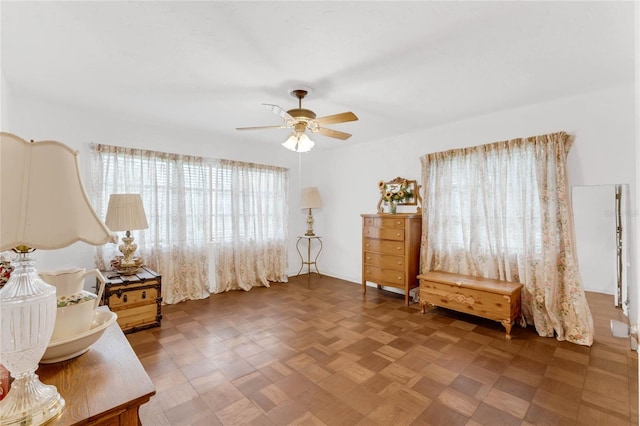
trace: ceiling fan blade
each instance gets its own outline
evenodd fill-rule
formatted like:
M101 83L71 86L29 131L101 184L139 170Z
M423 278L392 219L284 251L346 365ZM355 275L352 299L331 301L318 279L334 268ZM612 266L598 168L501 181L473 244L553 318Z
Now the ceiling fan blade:
M345 140L351 137L352 135L348 133L330 129L318 127L314 130L311 130L315 133L319 133L326 136L343 140Z
M264 126L250 127L246 127L236 128L236 130L253 130L268 129L272 129L285 128L290 127L287 125L275 125L271 126Z
M318 124L334 124L346 122L355 121L359 118L352 112L344 112L342 113L336 114L317 118L313 120Z
M295 120L294 119L287 111L276 105L268 104L262 104L263 106L278 115L285 121Z

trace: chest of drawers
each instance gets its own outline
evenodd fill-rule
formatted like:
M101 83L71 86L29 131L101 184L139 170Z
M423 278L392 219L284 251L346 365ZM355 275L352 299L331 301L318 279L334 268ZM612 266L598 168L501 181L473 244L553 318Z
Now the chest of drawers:
M416 213L400 214L362 214L362 280L363 294L366 294L367 281L382 286L387 286L402 289L405 295L405 304L409 306L409 291L418 286L419 260L422 218L421 214Z
M110 310L117 313L118 317L117 321L124 333L129 333L152 327L160 326L162 317L161 308L161 275L146 267L142 267L135 275L121 275L114 271L103 271L106 281L102 301L104 305L109 306Z

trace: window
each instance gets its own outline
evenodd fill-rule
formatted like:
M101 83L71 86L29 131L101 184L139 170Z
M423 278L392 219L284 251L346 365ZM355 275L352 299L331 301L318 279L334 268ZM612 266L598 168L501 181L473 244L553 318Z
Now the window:
M135 233L139 252L152 267L166 275L169 268L172 276L171 284L180 287L185 271L192 273L194 282L188 285L194 288L202 284L203 276L208 276L210 243L224 243L235 249L250 244L254 250L252 256L268 256L272 265L286 265L287 205L288 169L273 166L196 157L96 144L93 148L93 184L92 191L97 212L104 218L110 193L141 193L150 228ZM99 263L106 264L118 253L116 247L105 246L98 249ZM178 301L187 298L201 298L201 292L180 289L176 292ZM226 253L226 257L241 256L250 260L248 254ZM287 272L283 269L268 276L282 277ZM264 260L257 259L255 263L260 266L267 264ZM268 254L255 248L269 248ZM274 244L283 248L274 251Z

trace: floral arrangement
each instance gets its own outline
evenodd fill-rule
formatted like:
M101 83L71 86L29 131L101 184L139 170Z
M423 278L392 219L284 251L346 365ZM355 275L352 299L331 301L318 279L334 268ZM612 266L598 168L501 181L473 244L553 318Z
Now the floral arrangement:
M396 203L411 199L414 195L410 188L407 180L403 180L396 185L394 185L388 188L386 182L382 181L379 182L378 185L380 192L383 196L383 200L387 203Z

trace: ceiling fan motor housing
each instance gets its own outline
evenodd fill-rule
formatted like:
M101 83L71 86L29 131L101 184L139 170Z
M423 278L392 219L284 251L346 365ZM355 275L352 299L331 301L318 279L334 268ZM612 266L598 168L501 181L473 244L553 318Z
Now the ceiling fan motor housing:
M316 118L316 114L312 111L307 109L299 108L295 108L297 109L292 109L287 111L287 113L297 120L306 120L306 121L315 119Z

